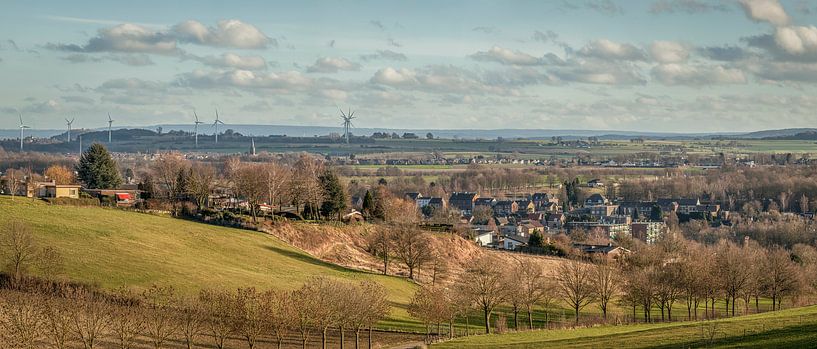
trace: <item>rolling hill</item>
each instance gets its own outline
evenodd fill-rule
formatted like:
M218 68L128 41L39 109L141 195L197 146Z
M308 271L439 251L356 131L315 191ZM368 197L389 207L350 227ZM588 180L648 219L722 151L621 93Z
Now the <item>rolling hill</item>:
M156 284L173 286L182 293L193 295L202 288L232 288L253 286L262 289L295 289L312 276L321 275L350 280L373 280L384 286L393 305L389 320L382 322L385 327L414 328L418 324L407 315L406 309L416 286L402 278L385 276L345 268L319 260L271 235L252 231L214 226L177 219L108 208L61 206L19 197L15 199L3 196L0 200L0 226L11 220L25 221L33 230L38 245L55 247L64 257L64 276L71 280L94 284L109 289L124 286L140 289Z

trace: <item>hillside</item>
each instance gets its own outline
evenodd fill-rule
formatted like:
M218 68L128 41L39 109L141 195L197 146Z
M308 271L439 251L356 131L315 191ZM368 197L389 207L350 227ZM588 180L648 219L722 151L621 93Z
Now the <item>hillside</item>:
M85 208L51 205L41 201L21 198L11 201L11 197L0 197L0 225L12 220L24 221L33 227L37 244L56 247L63 255L65 267L64 276L72 280L95 284L108 289L124 286L140 289L154 284L172 285L183 293L193 294L202 288L213 287L231 288L253 286L260 288L295 289L311 276L322 275L352 280L374 280L386 287L394 307L387 325L405 326L414 324L404 309L417 286L401 278L384 276L348 269L319 260L267 234L208 225L171 218L104 208Z
M728 348L766 347L783 348L804 348L817 346L817 305L780 311L705 322L595 327L591 328L537 331L495 335L486 335L466 337L432 346L432 348L490 348L494 347L513 348L615 348L619 347L636 348L688 348L705 347Z

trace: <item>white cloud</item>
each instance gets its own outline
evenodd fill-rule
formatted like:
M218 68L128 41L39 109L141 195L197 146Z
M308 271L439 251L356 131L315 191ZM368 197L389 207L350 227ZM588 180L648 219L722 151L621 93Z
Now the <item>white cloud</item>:
M416 73L412 70L405 68L396 69L391 67L387 67L377 71L372 78L371 81L378 84L394 86L403 86L412 85L417 83L416 77Z
M263 57L255 55L249 55L245 56L232 53L225 53L219 56L214 56L198 57L192 56L192 58L210 66L217 67L232 68L246 70L263 70L267 68L267 62Z
M747 16L754 21L763 22L767 22L777 26L783 26L788 24L790 20L788 15L778 0L740 0L739 2L743 8Z
M774 36L775 43L783 50L792 55L800 55L806 53L817 53L817 27L813 26L790 26L786 27L777 27Z
M198 70L190 73L183 74L179 77L178 84L184 86L203 88L222 88L226 87L253 88L284 90L299 90L307 88L313 84L313 80L296 71L276 72L263 73L246 70L236 70L224 72L214 72Z
M360 70L361 67L359 63L355 63L341 57L323 57L316 60L316 62L311 66L307 68L307 71L313 73L336 73L339 71L353 71Z
M666 85L691 85L696 86L700 85L723 84L742 84L748 82L743 70L721 66L697 66L671 63L658 65L652 69L652 74L655 79Z
M277 41L267 36L255 26L235 19L219 21L215 27L208 27L198 21L190 20L181 23L173 27L173 31L178 37L180 41L189 42L204 45L239 48L242 49L260 49L265 48L269 45L273 46L277 46Z
M175 38L164 33L152 30L146 27L135 24L125 23L113 27L100 29L97 36L90 39L87 44L81 46L74 44L49 44L48 47L60 50L75 52L135 52L159 54L171 55L179 53L178 51Z
M649 50L653 59L661 63L678 63L686 61L689 55L688 49L683 45L679 43L671 41L654 41L650 46Z
M586 57L593 57L603 59L630 60L645 60L645 53L640 49L631 44L614 42L606 39L601 39L599 40L592 41L578 51L579 54Z
M476 60L483 61L490 61L512 65L534 65L541 64L541 60L529 54L516 50L510 50L498 46L494 46L487 51L480 51L471 55L470 57Z

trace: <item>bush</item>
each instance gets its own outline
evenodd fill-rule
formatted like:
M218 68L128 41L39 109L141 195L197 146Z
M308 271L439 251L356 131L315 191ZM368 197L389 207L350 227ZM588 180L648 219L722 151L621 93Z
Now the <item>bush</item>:
M100 202L98 199L89 197L85 198L67 198L64 197L60 198L45 198L44 200L49 203L57 205L80 206L99 206Z

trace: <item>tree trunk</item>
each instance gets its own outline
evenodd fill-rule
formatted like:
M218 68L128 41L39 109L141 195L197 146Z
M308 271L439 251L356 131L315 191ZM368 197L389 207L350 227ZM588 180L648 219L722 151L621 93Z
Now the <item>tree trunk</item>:
M355 349L359 349L359 342L360 332L360 328L357 328L355 331Z
M325 326L322 330L321 339L321 347L322 349L326 349L327 339L327 329Z
M368 328L368 349L372 349L372 328L370 325Z
M578 325L579 321L579 304L575 304L574 306L575 314L575 324Z
M519 308L515 307L513 309L514 328L515 332L519 330L518 325L518 309Z
M533 323L532 312L530 308L527 309L528 320L529 330L532 330L533 328Z
M345 336L345 332L343 326L341 326L339 327L340 335L340 349L344 349Z
M490 334L490 315L489 311L487 307L484 307L484 318L485 332L486 334Z
M465 335L466 337L470 335L470 328L469 317L467 311L465 313Z

